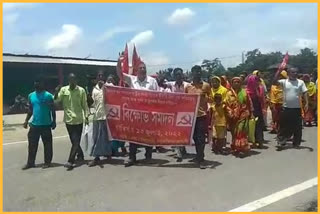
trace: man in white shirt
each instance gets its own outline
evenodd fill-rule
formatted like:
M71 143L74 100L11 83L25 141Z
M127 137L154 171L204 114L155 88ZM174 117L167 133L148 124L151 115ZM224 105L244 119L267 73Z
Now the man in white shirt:
M142 90L146 90L159 91L159 87L157 81L153 78L147 75L146 65L145 65L142 61L138 67L138 69L137 76L135 76L123 73L122 76L123 74L124 81L128 84L130 88ZM129 160L125 162L125 167L128 167L134 165L136 161L136 154L138 146L137 144L131 143L129 145ZM148 146L145 146L146 151L145 154L145 159L149 162L152 158L152 147ZM120 77L122 72L121 71L121 58L124 56L120 56L117 66L117 73Z
M308 100L307 89L305 83L301 80L297 79L298 68L289 68L288 73L289 78L285 79L279 80L279 71L276 75L273 82L274 85L279 84L282 86L283 92L283 109L280 115L280 128L278 136L278 144L279 148L285 145L287 140L293 135L293 145L296 149L300 146L302 138L302 122L300 101L300 97L303 97L305 102L304 110L307 111L308 107Z
M180 68L175 68L173 72L176 81L167 83L168 87L170 88L173 93L185 93L185 88L188 83L184 81L183 80L183 70ZM183 157L186 153L186 148L183 146L177 146L175 148L177 155L177 162L181 162Z
M90 168L100 163L100 156L107 156L110 161L111 157L112 151L111 143L108 139L108 134L106 124L106 118L104 106L103 91L103 86L105 83L105 78L103 72L98 72L97 78L98 82L96 86L93 89L92 93L94 113L93 118L93 146L91 151L89 155L95 158L87 164Z

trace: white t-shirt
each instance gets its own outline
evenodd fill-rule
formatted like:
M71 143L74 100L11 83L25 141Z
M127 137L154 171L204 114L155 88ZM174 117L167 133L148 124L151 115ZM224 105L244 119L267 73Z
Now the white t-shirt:
M307 89L305 83L301 80L298 79L294 80L287 79L283 79L278 81L282 87L283 89L283 95L284 101L283 106L287 108L300 108L300 99L299 101L300 95L301 97L303 93L307 92Z
M144 81L140 81L137 77L132 75L124 74L125 81L129 84L130 88L136 89L145 90L159 91L160 89L156 80L156 79L153 78L149 76L146 77Z
M183 81L181 86L178 86L176 82L174 81L166 83L170 86L171 86L172 90L171 88L172 92L181 93L185 93L185 88L188 83L184 81Z

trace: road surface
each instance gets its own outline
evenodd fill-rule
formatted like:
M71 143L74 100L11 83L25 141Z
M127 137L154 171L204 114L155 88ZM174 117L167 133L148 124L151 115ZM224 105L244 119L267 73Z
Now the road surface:
M47 169L35 168L22 172L21 167L26 163L27 153L27 145L26 141L27 131L23 129L21 123L26 115L21 115L4 118L6 124L3 131L4 177L3 183L4 187L3 200L4 211L229 211L233 210L268 211L304 211L317 209L316 203L317 199L317 127L303 128L303 147L299 150L289 148L280 152L275 149L274 136L265 131L265 139L270 142L265 144L265 148L253 150L250 156L245 158L237 158L233 156L219 156L212 154L207 144L205 151L208 169L202 170L187 161L192 158L195 151L193 147L187 148L190 155L181 163L176 162L172 150L162 154L154 153L155 164L147 165L142 162L137 166L126 168L122 164L126 158L120 157L102 165L90 168L86 165L79 166L72 171L67 171L62 165L66 162L70 148L70 144L65 127L61 121L61 113L60 111L58 127L54 132L54 167ZM43 161L43 148L40 141L36 163L40 165ZM142 149L137 158L142 158L144 153Z

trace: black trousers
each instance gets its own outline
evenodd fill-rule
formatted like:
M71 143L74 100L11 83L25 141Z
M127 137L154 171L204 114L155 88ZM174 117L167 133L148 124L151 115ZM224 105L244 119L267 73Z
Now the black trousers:
M204 160L204 153L206 136L205 136L208 129L207 124L207 117L205 116L201 116L203 117L197 117L196 121L195 126L193 137L194 142L195 142L197 162L198 161L200 162Z
M301 144L302 136L302 124L301 109L299 108L283 108L280 113L280 128L279 132L278 137L279 142L283 144L284 143L293 135L293 145L297 146Z
M73 164L75 162L75 158L76 156L79 158L84 158L84 155L82 150L80 146L81 136L82 134L83 124L73 125L66 124L66 126L69 136L72 146L71 148L69 157L68 162Z
M35 126L31 125L28 134L28 159L27 164L30 165L34 165L38 148L39 140L41 135L41 137L44 147L44 161L46 164L50 164L52 160L53 153L52 142L52 136L51 127L49 126Z
M258 119L256 123L255 130L255 138L256 142L260 143L258 144L261 145L262 145L264 140L264 133L265 123L264 119L262 115L260 115L259 114Z
M145 158L147 159L151 159L152 157L152 148L154 147L145 146L141 146L133 143L129 143L129 159L135 161L136 161L136 156L137 148L142 147L144 147L146 151L145 154Z

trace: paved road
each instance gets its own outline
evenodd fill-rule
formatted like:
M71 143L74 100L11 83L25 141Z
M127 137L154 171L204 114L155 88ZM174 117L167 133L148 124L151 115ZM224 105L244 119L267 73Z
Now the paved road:
M66 161L70 147L70 143L67 137L61 137L54 140L54 159L55 167L44 170L39 168L22 171L21 167L25 164L27 153L26 135L27 131L16 125L8 124L4 129L3 149L4 157L4 211L229 211L311 179L317 177L317 127L305 128L303 132L303 146L301 150L289 149L277 153L274 147L274 136L265 132L265 139L269 141L264 149L252 151L251 156L242 159L231 156L219 156L212 154L208 146L206 148L206 158L208 162L208 168L204 170L198 169L186 159L181 163L176 163L172 151L162 154L154 154L155 164L147 165L142 162L137 166L127 168L123 167L123 158L115 158L112 162L92 168L83 165L68 173L62 165ZM298 193L258 209L257 211L296 211L307 210L311 204L317 200L317 185ZM65 127L60 122L54 133L55 137L66 136ZM38 151L37 164L43 163L43 148L41 144ZM190 147L187 152L195 153L194 148ZM23 121L24 116L20 115L16 120ZM142 158L144 152L139 152L138 157Z

